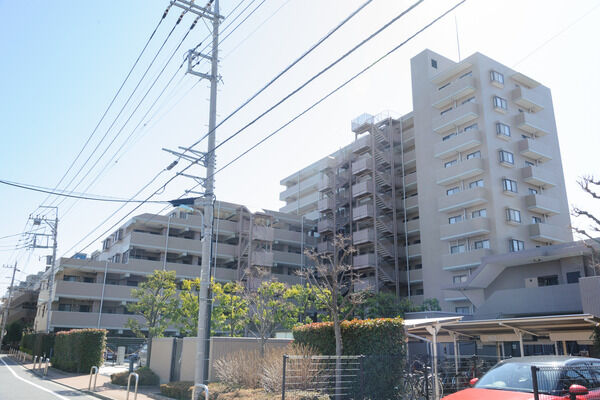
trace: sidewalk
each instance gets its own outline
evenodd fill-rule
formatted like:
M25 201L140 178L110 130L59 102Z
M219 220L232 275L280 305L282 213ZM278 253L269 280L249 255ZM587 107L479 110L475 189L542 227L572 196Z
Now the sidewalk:
M65 372L49 367L46 378L58 384L74 389L82 391L100 398L112 400L126 400L126 387L110 384L110 374L116 372L114 367L101 367L96 382L96 390L88 392L89 382L89 374L78 374ZM148 386L138 388L137 400L164 399L170 399L160 395L160 391L158 386L146 387ZM33 362L20 364L30 371L33 367ZM135 381L132 378L132 385L129 399L133 399L133 393ZM39 369L34 372L39 375Z

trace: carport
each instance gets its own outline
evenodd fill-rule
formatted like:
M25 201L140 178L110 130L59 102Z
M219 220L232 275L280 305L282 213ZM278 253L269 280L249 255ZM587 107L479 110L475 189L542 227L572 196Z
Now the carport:
M567 354L566 341L591 340L593 326L600 326L600 319L590 314L577 314L573 315L559 315L483 320L466 320L461 316L405 320L404 324L406 334L409 339L425 341L431 343L433 360L433 376L438 377L437 363L438 359L437 348L437 343L453 343L455 369L458 374L458 359L459 349L457 343L459 338L463 337L480 342L496 343L496 350L499 358L504 355L503 342L508 341L519 341L520 354L524 356L524 339L548 339L554 343L555 353L559 354L559 342L563 347L563 353ZM434 398L439 398L436 393ZM434 384L434 390L438 389Z

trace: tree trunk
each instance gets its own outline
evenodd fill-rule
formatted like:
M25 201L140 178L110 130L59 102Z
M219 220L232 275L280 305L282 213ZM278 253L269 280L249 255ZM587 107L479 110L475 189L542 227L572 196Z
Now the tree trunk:
M149 369L150 366L150 363L152 347L152 337L149 333L148 337L147 350L147 356L146 365ZM140 359L139 361L141 361ZM139 358L139 355L138 356Z
M335 396L336 400L341 398L342 388L342 364L341 359L343 348L342 338L341 333L341 323L338 316L334 314L334 328L336 347L336 357L335 368L336 372L335 387Z
M264 358L265 352L265 350L267 339L266 337L261 337L260 340L260 351L261 359Z

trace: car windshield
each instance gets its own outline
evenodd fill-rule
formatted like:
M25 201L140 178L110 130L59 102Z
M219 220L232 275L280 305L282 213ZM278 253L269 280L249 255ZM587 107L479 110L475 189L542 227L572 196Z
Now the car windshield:
M489 371L476 383L475 387L478 388L516 391L529 392L533 392L532 378L531 373L531 366L527 364L517 363L506 363L498 365Z

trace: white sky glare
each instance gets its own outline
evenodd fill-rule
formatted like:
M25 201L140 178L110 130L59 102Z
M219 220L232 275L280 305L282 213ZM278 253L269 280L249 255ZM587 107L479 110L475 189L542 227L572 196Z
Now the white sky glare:
M587 200L575 183L578 176L600 173L597 157L600 140L595 117L600 109L600 52L596 51L600 30L600 1L468 0L465 4L280 133L216 176L216 195L221 200L245 204L254 209L279 209L280 179L353 141L349 121L363 112L375 114L387 109L403 115L412 109L410 58L427 48L458 61L455 18L463 59L475 52L482 53L541 82L552 90L553 100L569 202L600 214L600 203ZM88 2L34 0L26 3L0 0L0 52L3 61L0 65L0 179L54 187L88 138L168 4L168 0L144 0ZM209 84L202 80L185 96L198 79L180 73L146 119L140 119L181 62L185 53L209 33L201 21L188 37L161 78L104 157L76 191L82 192L120 146L124 151L89 190L92 194L128 198L175 158L160 149L190 145L207 132ZM218 96L218 122L359 6L364 0L268 0L220 45L222 82ZM217 167L223 165L459 1L427 0L365 46L220 149L217 154ZM303 61L217 131L217 144L413 3L408 1L375 0ZM114 204L65 200L59 207L59 257L119 207ZM47 195L0 185L0 237L17 233ZM78 169L107 129L181 12L174 8L161 26L121 94L74 169ZM194 18L188 14L177 29L100 149L117 133L185 33ZM19 262L24 272L17 275L18 280L43 268L45 251L12 251L18 238L0 239L0 264ZM173 199L195 184L187 178L177 178L157 199ZM129 205L69 254L79 250L135 206ZM171 176L172 171L164 174L137 198L145 198ZM227 15L241 0L220 0L222 15ZM261 1L244 0L238 9L253 10ZM144 205L135 214L159 211L161 205ZM0 276L0 294L8 285L8 271ZM135 130L130 141L124 141L140 121L142 129ZM98 241L86 249L87 254L100 247Z

